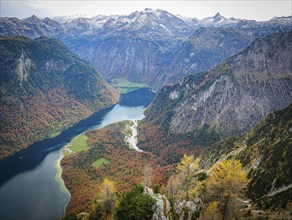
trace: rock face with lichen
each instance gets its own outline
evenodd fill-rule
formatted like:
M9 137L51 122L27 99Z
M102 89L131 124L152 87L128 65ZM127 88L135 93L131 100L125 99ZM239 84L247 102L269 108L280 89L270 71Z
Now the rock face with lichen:
M155 203L153 207L153 213L152 220L169 220L171 219L170 210L170 204L168 200L165 196L166 195L154 194L152 189L147 187L144 187L144 194L147 194L151 196L155 201Z
M175 212L178 217L179 220L191 220L192 218L193 213L196 211L196 207L192 201L181 201L176 207Z
M203 203L201 199L198 194L190 201L188 201L184 200L178 203L175 208L175 214L179 220L189 220L194 219L194 216L201 212L203 209Z

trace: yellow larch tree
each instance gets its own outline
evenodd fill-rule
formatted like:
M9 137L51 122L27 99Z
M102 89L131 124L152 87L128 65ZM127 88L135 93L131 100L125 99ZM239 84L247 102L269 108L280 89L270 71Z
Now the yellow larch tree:
M99 191L97 199L92 208L92 219L108 220L113 218L114 210L116 208L117 204L116 190L114 182L110 181L106 177L99 187Z
M103 182L99 187L99 196L100 200L105 200L110 198L112 194L116 192L116 187L115 189L114 183L106 178L105 178Z
M192 155L190 156L184 155L180 163L178 164L177 169L181 178L181 187L185 194L185 199L188 201L190 198L189 191L190 193L191 187L195 185L196 177L196 175L198 171L199 166L198 164L199 160L194 158L194 156Z
M218 204L218 209L220 210L223 219L232 219L236 213L238 208L238 204L239 198L243 196L248 182L247 173L243 168L241 163L237 160L228 160L221 162L217 165L210 171L210 175L207 181L207 194L210 204Z

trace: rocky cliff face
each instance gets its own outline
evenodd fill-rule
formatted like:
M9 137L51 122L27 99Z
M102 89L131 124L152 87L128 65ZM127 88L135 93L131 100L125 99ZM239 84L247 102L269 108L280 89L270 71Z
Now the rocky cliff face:
M110 37L98 39L83 39L69 40L73 51L86 59L102 72L106 78L110 80L116 78L124 78L132 82L144 83L151 84L155 75L159 70L160 63L162 63L162 58L166 55L162 48L167 43L162 43L158 44L154 41L144 38L129 36L131 37L116 36L118 37ZM98 60L102 60L102 62L98 62Z
M111 18L105 22L101 28L95 30L95 34L74 37L62 36L62 40L69 45L72 50L98 68L107 79L124 78L134 82L145 83L152 85L155 80L156 75L161 72L164 63L169 61L169 51L171 51L184 39L191 35L192 29L181 19L163 10L159 10L145 9L146 10L134 12L127 16L120 16L116 18Z
M17 37L13 38L0 38L0 51L1 71L0 75L1 83L1 100L0 104L1 116L1 157L6 156L46 137L52 136L69 126L90 115L94 112L107 107L117 102L119 98L118 92L108 85L95 69L75 55L59 41L53 39L43 38L32 40L22 37Z
M162 85L166 83L175 83L181 78L194 73L208 70L226 58L240 51L249 45L256 36L250 31L233 28L219 28L209 27L207 28L199 28L190 38L180 45L170 54L168 58L172 62L167 62L164 69L157 77Z
M154 194L152 189L147 187L144 187L143 193L148 195L155 200L155 203L152 209L153 210L153 214L151 220L168 220L172 219L171 214L170 203L166 197L165 195L155 194Z
M162 88L150 107L146 111L146 117L145 121L153 121L166 122L168 126L168 131L175 133L187 133L199 129L207 129L210 131L214 131L222 137L234 135L241 133L254 126L262 118L267 114L275 110L284 108L292 102L292 59L291 55L292 43L292 32L274 34L266 38L255 40L249 47L238 54L228 59L208 72L195 75L185 78L179 83L175 85Z

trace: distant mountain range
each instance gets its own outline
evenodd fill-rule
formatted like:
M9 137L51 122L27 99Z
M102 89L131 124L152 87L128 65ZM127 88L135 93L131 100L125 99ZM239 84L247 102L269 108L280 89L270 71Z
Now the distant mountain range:
M206 18L202 20L178 17L162 10L153 10L148 8L142 11L137 11L125 16L97 16L92 18L74 17L58 17L54 19L47 18L43 19L33 16L22 20L15 18L0 18L0 35L10 36L21 35L31 38L36 38L41 36L54 37L58 38L76 53L88 61L99 70L106 79L123 78L133 82L146 83L152 87L157 88L166 83L176 82L180 78L193 73L207 70L223 60L248 46L255 38L264 37L275 32L291 30L292 17L275 17L268 21L260 22L249 20L230 18L226 18L218 13L213 17Z

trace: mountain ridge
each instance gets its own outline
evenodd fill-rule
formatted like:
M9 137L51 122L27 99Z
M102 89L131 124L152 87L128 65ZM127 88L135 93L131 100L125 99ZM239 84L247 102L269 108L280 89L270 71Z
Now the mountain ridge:
M270 112L284 108L292 102L291 97L291 90L292 71L291 58L287 63L287 57L291 57L291 44L292 32L287 33L279 33L273 34L265 38L256 40L249 47L230 58L224 61L216 67L207 72L202 72L198 74L194 74L182 79L178 84L164 86L158 93L156 97L151 104L145 111L145 117L139 128L139 139L141 148L159 155L163 155L163 159L172 158L173 146L176 146L175 151L182 156L182 152L196 152L204 146L208 146L223 138L238 135L250 129L266 115Z
M284 82L282 89L288 92L286 95L277 88L277 93L282 95L277 98L283 97L281 101L288 103L291 102L291 88L288 83L289 79L291 82L292 65L290 61L287 62L287 57L291 56L290 51L292 47L291 42L292 36L292 32L288 33L283 33L273 34L265 38L256 40L246 49L224 61L216 67L207 72L207 74L198 82L187 85L188 78L183 79L180 83L175 85L174 87L180 87L184 86L186 87L181 96L188 94L186 100L190 101L190 99L194 100L194 98L189 98L191 94L195 96L204 103L213 91L220 94L220 90L213 88L223 82L233 87L232 82L234 79L238 85L238 83L242 83L246 87L245 90L251 92L252 84L263 83L267 80L272 79L274 80L279 79L279 80L287 78L287 84ZM183 115L183 113L178 110L175 110L177 118L172 122L171 127L172 131L176 130L184 133L186 130L180 130L182 122L180 128L177 127L178 121L183 122L183 118L177 115ZM208 88L210 90L204 99L205 101L201 98L196 96ZM266 94L271 94L269 95L278 101L274 93L268 91L264 91L263 96L269 100ZM175 91L171 90L173 95L169 94L170 100L175 100L180 95L174 95ZM146 119L155 104L155 100L152 105L146 110ZM258 96L255 93L251 96ZM271 87L271 89L276 89L275 87ZM197 109L202 105L198 105ZM267 106L263 109L267 110ZM262 74L257 74L258 71ZM196 100L195 103L199 103ZM254 89L259 89L255 87ZM187 121L191 123L190 120Z
M257 37L264 37L274 32L291 30L291 17L274 18L268 21L261 22L239 19L226 19L222 22L204 24L196 19L193 23L188 19L184 19L163 10L144 9L146 10L133 12L129 15L113 16L97 16L90 18L59 19L58 22L48 18L42 19L33 17L22 20L10 18L0 18L0 35L23 35L33 38L41 36L52 36L58 38L80 56L88 61L99 70L106 79L111 80L117 78L123 78L136 83L145 83L156 89L160 88L164 83L176 83L180 78L196 72L205 71L213 67L223 60L245 48ZM217 20L224 17L217 15Z
M56 39L40 38L33 40L24 37L0 38L1 82L1 122L3 123L1 127L1 157L7 156L14 152L24 148L35 142L56 134L71 125L89 116L95 112L114 104L118 101L119 97L118 92L108 85L98 72L86 62L76 55L71 52L66 46Z

